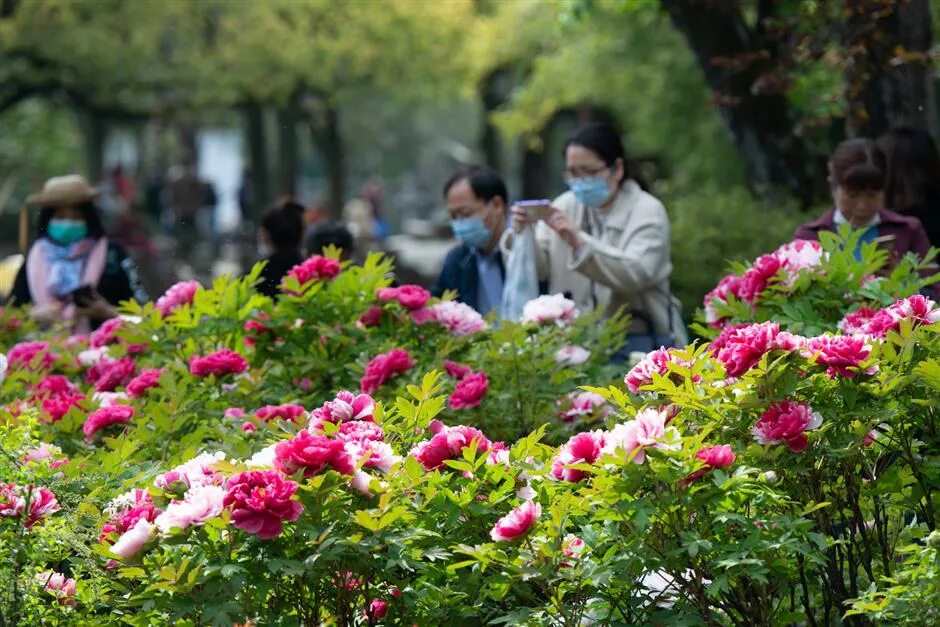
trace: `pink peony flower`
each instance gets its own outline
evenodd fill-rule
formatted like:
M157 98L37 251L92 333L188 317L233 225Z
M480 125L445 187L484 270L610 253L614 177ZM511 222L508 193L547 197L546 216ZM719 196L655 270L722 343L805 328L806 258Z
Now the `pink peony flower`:
M65 375L46 375L34 388L35 393L33 398L45 396L78 392L77 388Z
M72 578L66 578L63 574L56 572L45 572L37 574L37 580L44 590L49 592L58 599L59 603L63 605L74 605L75 601L71 598L76 594L76 581Z
M175 309L193 302L196 292L202 287L198 281L191 280L177 283L170 287L156 302L155 307L163 317L169 316Z
M23 458L24 463L37 463L44 462L51 469L56 469L68 463L68 460L60 448L54 445L41 442L38 447L27 450Z
M774 349L789 351L787 352L801 349L806 345L808 339L802 336L789 333L790 332L781 331L774 339L772 347Z
M386 353L380 354L373 358L366 367L365 372L360 382L362 393L371 394L375 392L390 379L396 375L406 372L412 368L417 362L411 358L408 352L402 349L392 349Z
M867 307L861 307L856 311L846 314L838 324L838 329L847 335L860 334L865 334L868 326L875 317L877 312Z
M856 375L861 363L870 357L872 349L861 336L842 336L824 335L807 340L803 353L808 358L821 365L828 366L827 373L831 378L840 373L843 377L852 378ZM866 373L873 374L878 368L874 367Z
M126 357L115 361L103 361L91 367L86 374L85 381L94 385L96 391L103 392L112 392L118 387L127 384L133 377L136 370L136 363L132 358Z
M224 410L223 415L225 418L234 419L239 419L243 418L246 414L245 410L240 407L230 407Z
M307 412L302 406L294 404L284 404L280 405L267 405L255 410L254 416L266 422L277 419L298 423L298 419L305 420L308 416Z
M43 411L48 417L48 422L53 423L63 418L73 407L77 407L82 410L86 410L88 398L84 394L76 393L66 393L51 396L42 400L41 405Z
M217 485L223 483L223 477L214 469L214 465L225 460L225 454L221 452L214 453L202 453L184 463L177 466L172 470L157 477L154 482L155 487L166 489L176 482L181 482L186 488L210 485Z
M490 535L494 542L505 542L514 540L528 533L537 521L541 514L541 506L534 501L525 501L524 503L497 521L491 530Z
M753 428L753 434L757 442L763 445L784 443L794 452L802 452L809 443L805 431L817 429L822 424L822 417L807 404L793 401L786 400L771 405L761 416Z
M588 474L583 470L566 467L571 464L592 464L601 456L602 450L605 445L605 436L603 431L597 431L580 433L573 436L560 448L558 453L553 459L551 465L551 473L554 478L570 482L579 482Z
M696 454L696 458L704 462L710 468L726 468L733 464L736 457L730 445L726 444L702 448Z
M126 392L132 397L137 398L143 395L146 390L160 386L160 379L164 371L161 367L154 369L145 369L126 385Z
M584 550L585 546L583 539L577 537L569 534L564 540L562 544L562 554L569 558L578 558Z
M245 345L250 346L254 345L260 337L268 333L272 333L272 329L261 322L257 320L247 320L243 326L243 330L245 333L244 341Z
M313 410L310 428L316 430L321 429L323 424L327 422L337 424L352 420L372 421L375 408L375 401L370 395L366 394L355 395L351 392L343 390L339 392L334 400L325 402L319 409Z
M575 392L569 393L566 398L565 409L557 415L564 422L571 422L579 418L587 422L594 422L605 418L613 411L604 398L596 393L586 391L581 393Z
M296 265L288 271L287 275L295 278L301 286L316 280L331 280L337 276L341 270L341 265L337 260L328 258L318 255L314 255L300 264Z
M92 348L100 348L118 342L116 334L120 329L124 327L124 321L120 318L113 318L102 323L100 327L91 333L89 339L89 346Z
M388 609L388 603L379 599L373 599L370 603L366 618L371 622L381 620L386 616Z
M26 506L26 500L19 490L16 485L0 483L0 518L11 518L20 517Z
M473 372L471 367L454 361L446 360L444 363L444 368L446 373L453 378L458 380L462 380Z
M301 430L294 438L278 443L275 448L275 467L288 475L303 469L305 477L310 477L325 469L328 465L341 474L351 474L353 470L353 461L347 453L343 442L339 440L333 440L322 435L312 433L306 430Z
M263 540L274 538L283 531L282 521L295 521L303 510L303 506L292 498L298 487L298 483L285 479L279 472L271 470L241 472L231 477L223 503L225 507L232 510L232 522L234 526L248 533L254 534Z
M30 528L50 515L60 510L60 508L54 493L47 489L30 486L24 486L18 491L22 494L24 505L28 498L28 506L26 510L26 517L24 524L26 528ZM0 505L0 513L4 506ZM4 498L0 495L0 499Z
M737 377L743 374L755 366L765 354L774 348L774 342L779 330L779 325L772 322L746 325L735 328L725 337L723 346L716 350L713 342L712 351L717 360L723 364L728 377Z
M426 470L434 470L443 467L446 460L460 458L464 449L470 447L475 441L477 454L487 452L491 449L492 444L482 432L472 427L460 425L453 427L448 427L439 422L432 426L433 438L420 442L413 447L409 454L422 464Z
M671 372L669 365L672 364L681 368L690 369L693 365L678 357L673 349L661 348L650 353L630 370L624 378L624 382L633 393L639 393L643 387L653 383L653 375L668 376ZM692 381L697 382L701 380L700 375L695 375Z
M486 374L482 372L479 372L468 376L458 382L453 393L448 397L448 404L450 408L455 410L459 409L470 408L478 406L481 402L488 389L488 380Z
M553 322L559 325L564 325L573 321L579 314L574 301L567 299L561 294L540 296L526 303L523 308L522 322L540 324L548 322Z
M741 280L740 291L740 298L747 303L754 304L759 299L763 292L775 279L783 267L783 263L780 258L773 254L760 256L744 274Z
M223 512L223 503L226 493L223 487L216 485L205 485L190 489L186 493L183 501L172 501L163 512L154 521L155 526L163 533L170 533L171 529L177 528L181 530L185 530L192 525L200 525L212 518L218 517Z
M580 346L574 345L570 345L562 348L557 351L554 356L555 362L560 365L567 366L572 366L579 365L586 362L590 358L591 352Z
M55 355L51 351L48 342L42 341L33 341L29 342L21 342L13 346L7 354L8 367L19 367L28 370L46 370L51 369L56 359Z
M728 275L720 280L717 286L705 296L703 301L706 321L709 325L716 326L721 326L724 318L718 315L717 311L717 307L728 303L729 298L732 296L741 301L742 278L736 275Z
M442 327L452 335L460 337L474 334L488 328L480 313L463 303L455 301L445 301L436 304L429 308L412 311L412 320L419 325L428 322L432 322Z
M793 274L804 269L810 269L818 267L822 262L824 255L822 247L818 241L798 239L781 246L773 253L780 260L789 273Z
M111 406L102 408L94 412L86 419L82 430L86 437L86 441L90 442L95 433L104 428L117 424L123 424L129 422L133 417L136 410L132 407L124 405L113 405Z
M362 314L359 319L357 325L361 328L365 328L378 326L380 324L383 314L383 309L379 306L373 305Z
M636 464L645 463L645 447L670 448L665 442L666 438L665 426L667 417L666 412L655 408L648 408L639 412L633 420L616 425L606 436L602 454L616 454L621 448L628 457L632 454L632 461Z
M157 534L157 527L144 518L140 518L132 528L122 534L110 549L110 552L124 559L131 559L143 550L144 546L153 540Z
M384 440L384 431L381 426L373 422L357 420L358 421L341 422L339 430L334 437L345 442L380 441Z
M248 364L244 357L233 351L228 349L224 349L203 357L195 356L191 356L189 364L191 374L201 377L212 375L219 377L227 374L243 372L248 369Z
M430 292L419 286L415 285L406 285L395 288L388 287L377 290L377 299L387 302L395 299L403 308L410 310L417 310L422 309L430 298Z

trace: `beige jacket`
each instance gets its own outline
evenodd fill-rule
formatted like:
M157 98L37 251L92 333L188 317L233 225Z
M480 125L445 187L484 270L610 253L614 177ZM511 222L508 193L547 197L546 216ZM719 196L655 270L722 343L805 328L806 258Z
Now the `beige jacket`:
M539 279L548 281L550 293L569 292L581 311L594 309L594 300L610 316L622 307L634 312L631 333L650 333L648 326L643 320L644 315L653 321L654 333L669 334L669 318L671 309L676 344L682 346L688 343L681 317L681 305L670 295L669 282L671 271L669 221L663 204L631 180L623 184L602 223L568 192L556 199L552 205L568 214L581 229L579 236L582 245L577 255L563 239L543 222L536 223L537 265ZM513 232L508 229L499 242L505 255L512 249Z

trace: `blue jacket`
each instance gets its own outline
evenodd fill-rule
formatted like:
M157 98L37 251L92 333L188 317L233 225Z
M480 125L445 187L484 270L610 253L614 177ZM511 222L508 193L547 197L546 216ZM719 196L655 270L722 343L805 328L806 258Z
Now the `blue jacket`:
M479 311L478 295L479 277L477 265L477 249L462 243L450 250L445 258L442 269L431 290L433 296L440 297L445 290L456 290L458 294L457 300ZM501 254L497 251L497 257L503 277L505 278L505 270Z

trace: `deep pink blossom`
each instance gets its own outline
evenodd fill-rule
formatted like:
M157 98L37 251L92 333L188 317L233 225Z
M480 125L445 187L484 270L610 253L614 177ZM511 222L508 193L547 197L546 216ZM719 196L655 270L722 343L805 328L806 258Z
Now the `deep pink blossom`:
M40 396L78 392L77 388L65 375L47 375L33 388L35 392L33 399Z
M357 326L363 328L374 327L379 325L383 316L383 309L377 305L371 305L360 317Z
M193 355L189 362L191 374L201 377L210 375L221 376L234 373L241 373L248 369L248 363L243 356L229 349L224 349L202 357Z
M44 413L48 418L51 423L61 420L73 407L77 407L83 410L87 407L87 398L84 394L78 393L63 393L44 398L41 402L41 406Z
M857 310L846 314L838 324L838 329L848 335L857 334L864 334L869 327L868 326L877 314L876 310L866 307L862 307Z
M713 326L721 326L725 318L718 315L717 310L718 306L727 304L730 297L732 296L739 300L741 299L742 281L742 277L735 275L728 275L721 279L716 287L704 297L704 304L705 318L707 323Z
M283 404L279 405L267 405L255 410L254 416L266 422L277 419L293 422L303 421L308 416L307 412L302 406L294 404Z
M88 371L85 378L86 382L94 385L96 391L103 392L112 392L118 387L127 384L134 376L136 369L136 363L132 358L127 357L114 361L102 361L91 367Z
M446 460L455 459L461 456L464 449L475 443L477 453L488 452L492 446L491 441L480 431L472 427L462 425L448 427L438 422L436 426L432 428L433 437L429 440L423 441L415 445L409 453L428 470L434 470L443 467Z
M386 616L388 609L388 603L379 599L373 599L370 603L366 618L370 621L377 621L381 620Z
M678 357L677 352L673 349L661 348L650 353L630 370L624 378L624 382L633 393L639 393L643 387L653 383L653 375L666 376L670 374L670 364L689 370L693 366L687 361ZM695 375L692 381L697 382L701 380L701 375Z
M145 369L126 385L126 392L132 397L137 398L143 395L146 390L160 386L160 379L164 371L161 367L154 369Z
M119 330L125 326L124 321L120 318L113 318L104 322L94 331L89 335L89 346L92 348L100 348L118 342L116 335Z
M341 270L341 265L337 260L328 258L318 255L314 255L300 264L293 267L288 271L287 275L295 278L301 286L311 281L318 280L331 280L337 276Z
M446 373L453 378L458 380L462 380L473 372L472 368L470 366L449 360L446 360L443 365Z
M56 597L61 605L75 605L74 596L76 592L76 581L72 578L67 578L61 573L53 572L40 573L36 576L37 580L44 590Z
M386 353L380 354L373 358L366 367L365 372L360 382L362 392L368 394L374 393L392 377L410 370L417 362L411 358L408 352L402 349L392 349Z
M377 292L377 296L379 300L386 301L396 300L403 308L410 310L417 310L423 308L430 298L430 292L419 286L415 285L405 285L398 287L392 287L380 288Z
M696 458L704 462L709 468L727 468L734 462L736 457L730 445L726 444L702 448L696 454Z
M764 291L772 282L783 267L783 263L780 258L773 254L760 256L743 275L740 287L740 298L747 303L753 304L758 300Z
M860 336L842 336L825 335L809 339L806 343L803 353L820 365L828 366L827 373L833 378L837 373L848 378L853 378L857 373L862 363L870 357L873 348Z
M716 352L713 344L712 350L717 360L723 364L728 377L737 377L743 374L755 366L765 354L774 348L774 342L779 330L779 325L772 322L767 322L756 324L744 325L732 330L724 339L724 345Z
M274 538L283 531L282 521L295 521L303 510L303 506L292 498L298 488L298 484L285 478L277 470L255 470L239 473L230 478L223 504L232 511L232 522L235 527L255 535L264 540Z
M784 443L794 452L801 452L806 448L808 441L805 431L817 429L822 424L822 416L805 403L786 400L771 405L761 416L753 428L753 434L757 442L764 445Z
M47 370L51 368L55 361L56 357L51 351L48 342L42 341L31 341L29 342L21 342L13 346L7 354L7 360L10 368L17 367L29 370Z
M124 405L113 405L111 406L102 408L92 413L86 420L83 426L83 432L86 437L86 441L90 441L96 432L109 426L117 424L123 424L129 422L133 417L136 410L132 407Z
M197 291L201 288L200 282L193 280L188 281L179 282L170 287L155 303L156 309L160 312L163 317L169 316L175 309L193 302Z
M505 542L514 540L527 534L536 523L541 514L541 505L531 500L525 502L497 521L491 530L490 535L494 542Z
M287 474L292 474L302 469L305 477L311 477L329 466L342 474L351 474L353 470L353 461L347 453L343 441L331 439L319 434L315 434L302 429L295 437L289 440L279 442L275 448L275 467Z
M488 380L486 374L482 372L478 372L464 378L458 382L453 393L448 397L448 404L451 409L459 409L470 408L478 406L481 402L488 389Z
M555 478L570 482L579 482L588 474L583 470L566 467L571 464L592 464L600 457L605 443L605 437L602 431L580 433L571 437L566 444L561 447L551 463L551 474Z

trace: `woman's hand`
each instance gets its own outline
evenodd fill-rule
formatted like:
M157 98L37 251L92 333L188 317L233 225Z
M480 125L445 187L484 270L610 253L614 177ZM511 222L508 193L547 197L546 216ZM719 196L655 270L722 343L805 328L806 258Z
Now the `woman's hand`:
M107 320L118 316L117 310L101 296L95 293L93 298L85 302L84 306L76 309L76 315L85 316L95 320Z
M55 300L47 304L34 306L29 309L29 316L34 320L43 325L51 324L57 322L62 321L63 317L63 308L61 304Z
M546 221L555 209L547 201L541 204L535 204L539 201L529 201L529 204L514 204L511 209L512 217L512 228L515 233L520 233L523 229L539 220Z
M579 230L574 224L568 214L558 209L554 209L546 221L549 227L553 229L572 249L577 250L581 244L579 234Z

